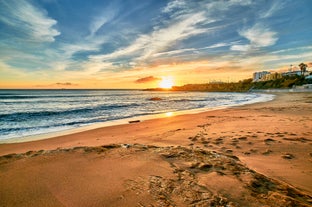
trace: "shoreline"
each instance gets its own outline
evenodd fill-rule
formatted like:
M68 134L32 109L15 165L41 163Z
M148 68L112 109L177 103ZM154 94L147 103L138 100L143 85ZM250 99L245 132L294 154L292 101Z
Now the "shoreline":
M19 206L13 204L27 202L31 206L38 206L44 202L54 206L107 206L147 206L151 203L155 206L189 206L194 202L201 204L217 203L222 206L312 206L312 134L310 129L312 122L312 93L276 93L275 100L194 114L188 114L148 120L137 123L112 126L41 140L20 143L0 144L0 195L7 206Z
M19 137L8 138L0 140L0 144L19 143L34 141L48 139L55 137L63 136L91 130L106 127L122 125L126 124L130 124L130 122L134 120L138 120L141 122L154 119L165 118L175 116L202 113L210 111L219 110L233 107L237 107L247 105L254 104L271 101L274 99L275 95L270 94L266 93L266 95L271 95L271 97L259 97L254 100L247 101L236 105L227 105L210 108L198 108L186 110L182 110L163 113L157 114L146 115L114 120L98 123L94 123L89 125L77 127L75 128L62 130L60 131L50 132L32 135L23 136ZM251 92L254 93L262 94L262 92Z

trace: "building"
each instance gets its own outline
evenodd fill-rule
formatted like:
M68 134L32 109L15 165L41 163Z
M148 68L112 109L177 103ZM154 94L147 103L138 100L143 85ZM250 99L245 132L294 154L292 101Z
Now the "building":
M295 75L301 76L301 71L290 71L282 73L283 76L297 76Z
M271 73L267 71L263 71L261 72L257 72L253 73L253 82L255 82L259 81L266 75L270 74Z
M267 81L274 80L282 78L282 74L280 73L269 73L271 74L267 74L263 76L260 80L261 81Z
M264 81L268 81L273 80L280 79L287 76L307 76L312 75L312 74L311 70L308 70L312 64L312 63L309 63L306 71L302 74L302 73L299 69L298 71L298 67L293 67L293 65L290 65L290 67L288 70L288 72L276 73L278 72L272 73L267 71L255 72L253 74L253 82ZM297 70L294 70L295 69Z

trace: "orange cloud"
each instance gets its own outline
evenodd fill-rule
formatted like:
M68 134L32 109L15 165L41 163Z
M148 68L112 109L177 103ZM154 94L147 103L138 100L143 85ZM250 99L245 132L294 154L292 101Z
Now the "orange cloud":
M149 76L147 77L141 78L136 80L135 83L145 83L157 81L162 79L153 76Z

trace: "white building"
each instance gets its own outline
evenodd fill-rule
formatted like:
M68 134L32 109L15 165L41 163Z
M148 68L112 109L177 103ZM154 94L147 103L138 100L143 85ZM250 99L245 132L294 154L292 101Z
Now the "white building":
M253 73L253 82L257 82L257 81L261 80L261 78L268 74L269 74L271 73L267 71L263 71L261 72L257 72Z
M301 71L290 71L282 73L283 76L295 76L296 75L301 76Z

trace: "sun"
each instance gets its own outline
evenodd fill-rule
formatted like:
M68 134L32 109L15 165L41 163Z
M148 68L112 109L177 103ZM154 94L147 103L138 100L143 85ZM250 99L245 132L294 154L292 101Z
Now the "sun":
M165 76L167 77L162 77L162 79L159 84L159 87L164 89L168 89L172 88L173 84L174 86L173 78L170 76Z

